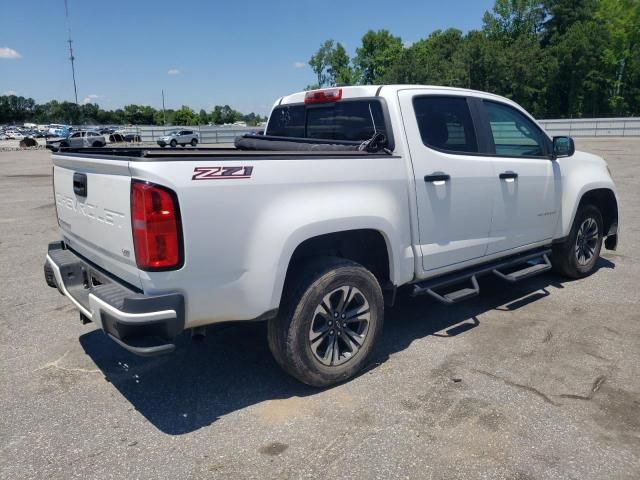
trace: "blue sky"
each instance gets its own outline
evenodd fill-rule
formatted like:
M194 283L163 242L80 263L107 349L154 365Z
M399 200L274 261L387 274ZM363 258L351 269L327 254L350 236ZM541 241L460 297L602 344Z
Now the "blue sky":
M352 55L366 30L386 28L409 43L424 37L434 30L453 27L466 31L480 27L483 13L492 7L494 0L352 1L310 1L246 0L242 2L138 0L120 1L68 0L80 102L89 100L109 109L132 103L161 107L161 89L165 90L167 108L176 108L183 104L209 110L216 104L228 104L243 112L267 113L276 97L300 90L315 80L307 61L325 39L341 41ZM2 1L0 21L0 94L11 92L44 102L52 99L73 100L63 0Z

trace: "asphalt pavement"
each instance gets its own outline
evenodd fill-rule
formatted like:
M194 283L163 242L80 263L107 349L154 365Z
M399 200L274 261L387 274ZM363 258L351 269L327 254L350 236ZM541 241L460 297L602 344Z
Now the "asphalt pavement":
M366 370L352 381L324 391L303 386L282 372L268 353L265 324L230 324L211 327L205 340L196 344L184 334L174 355L144 359L125 352L91 324L81 325L77 311L57 291L46 286L42 271L47 243L59 239L52 197L50 153L44 150L0 153L0 479L140 478L243 479L351 478L356 479L428 478L439 479L639 479L640 472L640 139L577 139L577 148L603 155L609 162L621 199L622 238L617 252L604 251L594 276L573 282L549 273L511 287L496 279L481 279L481 296L450 308L426 298L411 298L401 293L398 306L388 309L382 338Z

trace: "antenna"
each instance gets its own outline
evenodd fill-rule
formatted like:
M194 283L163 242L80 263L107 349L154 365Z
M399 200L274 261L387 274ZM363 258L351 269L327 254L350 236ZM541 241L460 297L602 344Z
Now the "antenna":
M68 33L68 40L70 57L69 57L71 64L73 81L75 100L76 105L78 105L78 99L76 82L75 71L75 67L74 63L75 59L73 52L72 44L71 33L69 18L68 4L67 0L64 0L65 8L66 21Z

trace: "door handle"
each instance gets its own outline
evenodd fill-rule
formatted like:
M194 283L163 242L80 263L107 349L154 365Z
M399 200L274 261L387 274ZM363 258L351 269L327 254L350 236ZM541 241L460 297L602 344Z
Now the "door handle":
M427 182L445 182L450 180L450 176L451 175L440 172L434 172L433 174L427 175L424 177L424 181Z
M514 180L518 178L518 174L515 172L511 171L507 171L499 174L499 178L502 179L508 180L509 179Z

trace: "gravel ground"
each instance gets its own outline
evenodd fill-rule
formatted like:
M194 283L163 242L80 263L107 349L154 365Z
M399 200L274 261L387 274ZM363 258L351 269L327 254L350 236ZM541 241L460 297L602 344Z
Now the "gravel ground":
M44 478L193 478L342 478L635 479L640 478L640 292L640 188L639 139L577 139L578 148L606 156L613 172L621 199L622 235L618 252L604 252L597 273L581 281L568 281L550 273L510 289L497 280L481 280L482 296L455 307L445 307L426 298L401 297L398 306L388 310L383 337L366 372L350 382L323 392L303 386L282 373L269 355L263 324L222 325L210 329L205 341L195 344L185 334L175 355L142 359L123 351L90 324L83 327L70 303L44 283L42 268L47 243L58 238L52 199L49 152L43 151L0 153L0 403L0 479Z

